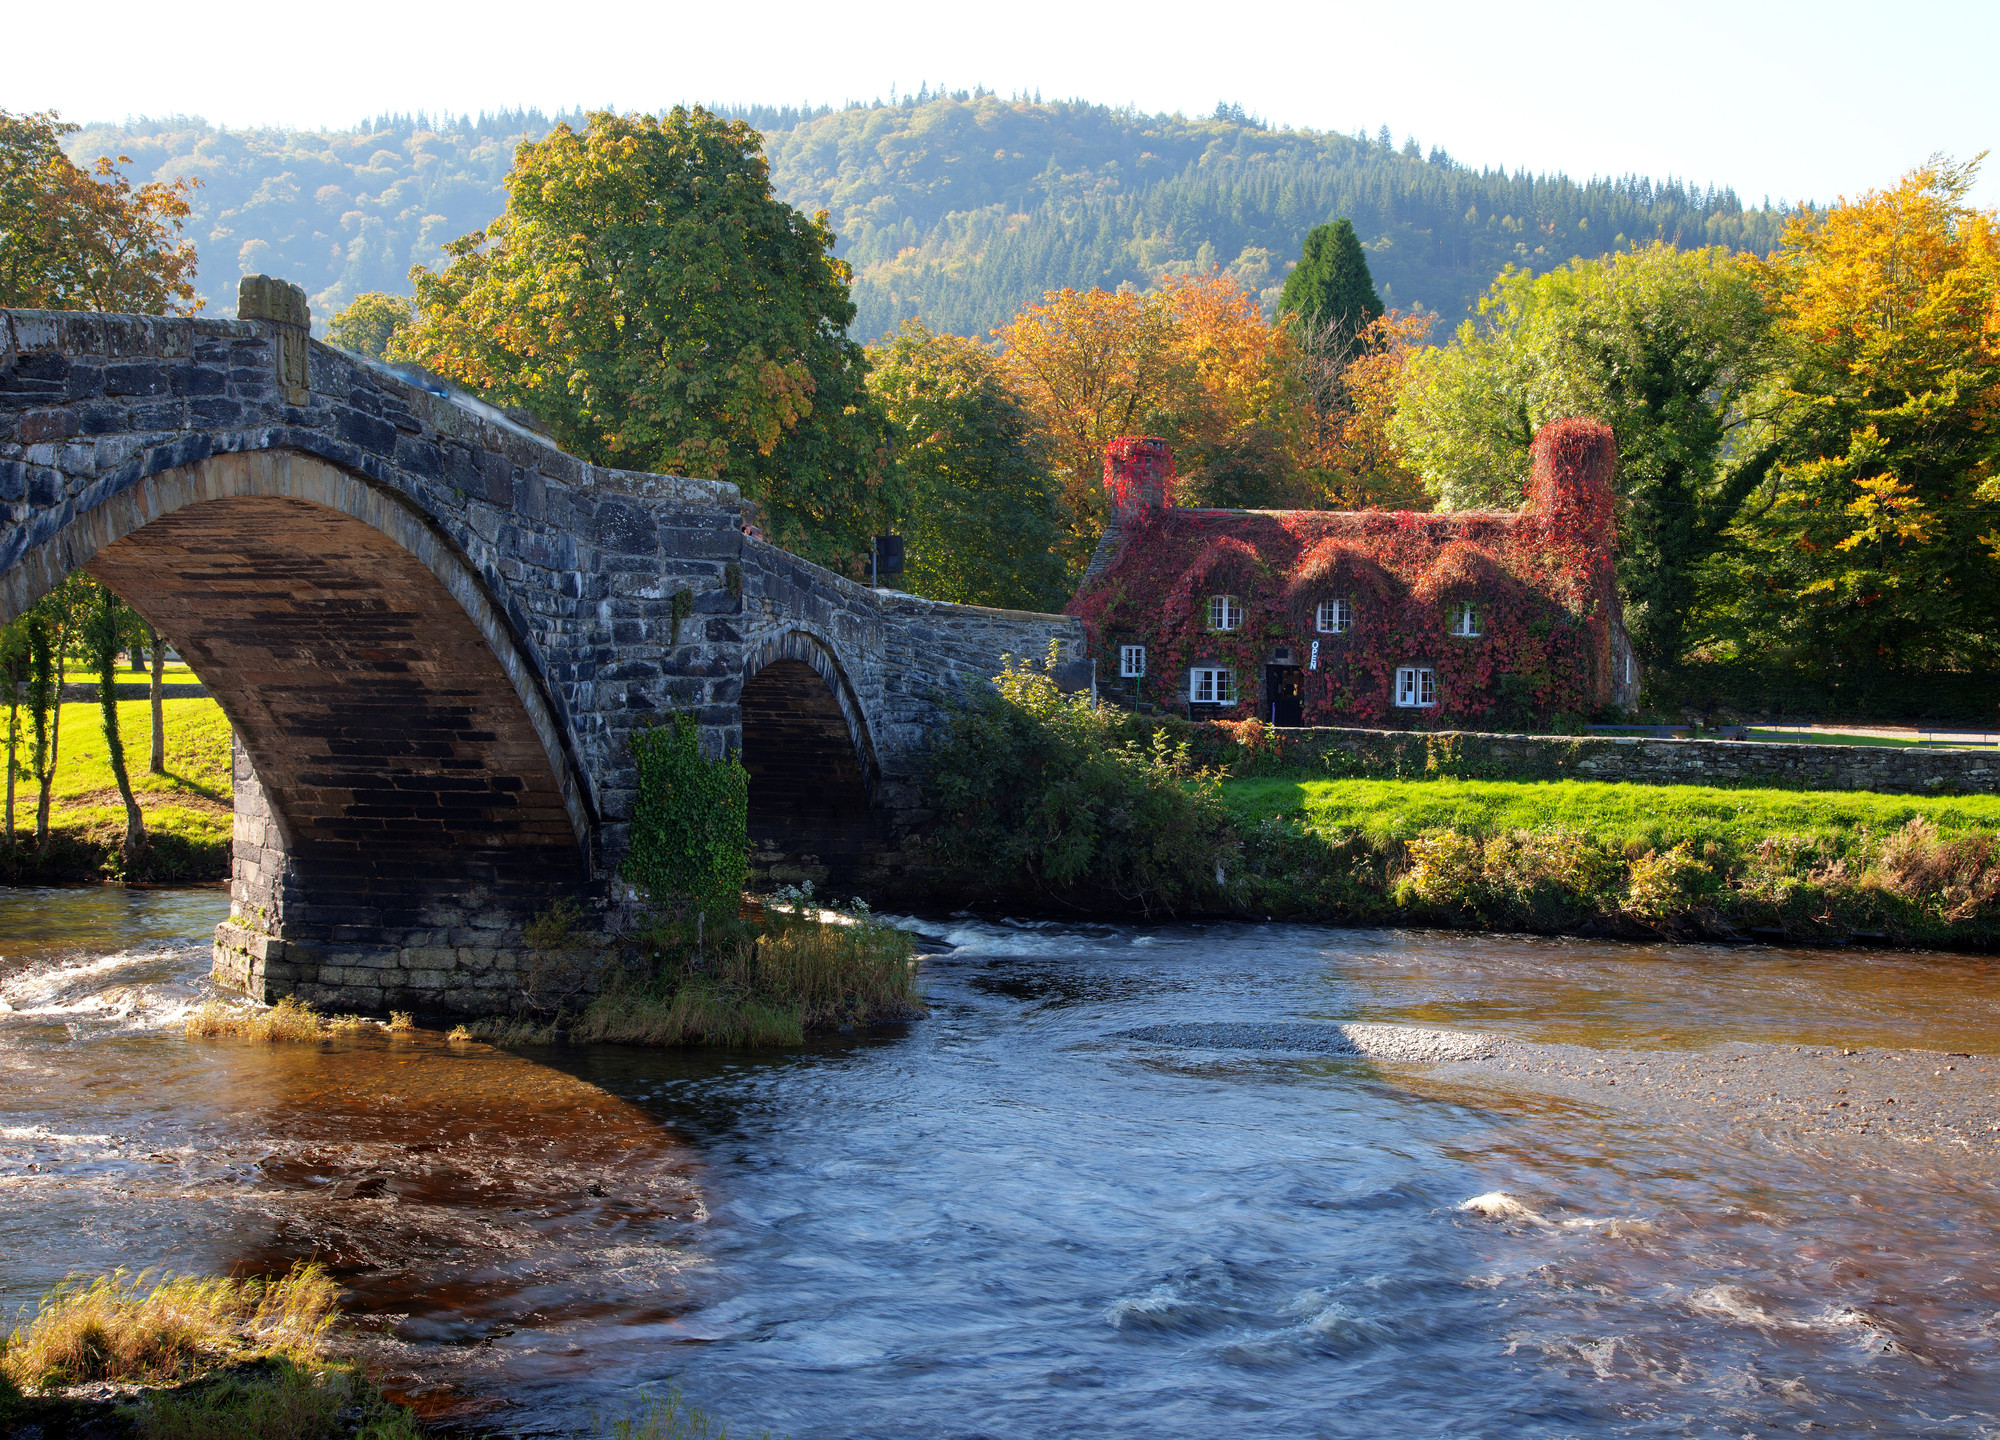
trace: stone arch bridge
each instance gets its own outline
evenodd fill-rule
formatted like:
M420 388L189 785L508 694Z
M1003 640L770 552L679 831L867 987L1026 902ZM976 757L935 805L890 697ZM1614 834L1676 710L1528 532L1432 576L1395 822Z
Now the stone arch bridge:
M251 276L236 320L0 310L0 622L12 619L79 567L99 578L179 646L227 713L237 736L231 920L217 930L217 975L264 999L290 993L348 1008L492 1013L511 1003L526 956L522 926L559 895L612 892L636 793L627 737L674 709L697 715L709 750L739 749L751 774L753 859L766 878L893 894L904 877L902 842L924 822L915 760L947 697L984 683L1007 653L1039 657L1082 636L1069 618L942 604L860 586L745 533L734 485L588 466L514 418L430 379L310 341L302 291Z

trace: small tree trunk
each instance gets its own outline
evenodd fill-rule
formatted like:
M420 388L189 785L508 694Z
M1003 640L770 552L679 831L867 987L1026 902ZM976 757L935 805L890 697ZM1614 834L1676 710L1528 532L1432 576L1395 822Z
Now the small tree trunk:
M152 774L166 774L164 763L163 678L165 640L148 625L146 632L150 658L150 679L149 696L151 727L149 769Z
M38 616L31 619L29 703L34 736L31 770L39 785L39 796L36 815L36 840L39 857L46 859L49 846L49 809L59 730L61 677L59 637L46 619Z
M7 680L9 718L7 748L5 814L5 845L9 863L12 863L15 834L15 811L17 760L19 731L18 722L19 701L18 686L11 676Z
M117 680L116 663L119 632L119 599L107 588L101 590L86 636L95 654L99 679L99 702L108 757L126 814L126 830L121 854L126 875L129 879L142 863L147 844L143 818L129 780L117 714Z

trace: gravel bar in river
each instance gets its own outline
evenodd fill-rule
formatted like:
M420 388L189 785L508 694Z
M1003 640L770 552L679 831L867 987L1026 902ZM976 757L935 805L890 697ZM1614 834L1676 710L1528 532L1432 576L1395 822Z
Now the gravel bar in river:
M1656 1120L1703 1125L1736 1124L1920 1144L1940 1143L1987 1151L2000 1150L2000 1058L1961 1052L1734 1043L1699 1049L1597 1049L1574 1044L1527 1042L1482 1032L1375 1023L1188 1022L1121 1031L1114 1037L1196 1050L1241 1050L1358 1057L1384 1062L1435 1065L1432 1077L1556 1094Z

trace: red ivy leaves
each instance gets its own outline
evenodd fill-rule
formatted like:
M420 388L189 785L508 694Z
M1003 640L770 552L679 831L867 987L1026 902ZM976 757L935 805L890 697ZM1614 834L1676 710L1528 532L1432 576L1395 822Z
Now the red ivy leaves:
M1320 665L1304 675L1306 723L1378 723L1397 715L1417 726L1523 721L1589 710L1604 678L1609 624L1618 603L1612 585L1611 439L1606 428L1589 421L1561 421L1538 434L1529 507L1521 513L1147 511L1130 515L1120 557L1071 604L1110 675L1119 644L1146 644L1150 673L1143 692L1158 701L1185 705L1188 668L1198 662L1230 666L1237 673L1239 700L1229 719L1258 715L1264 666L1280 645L1303 665L1319 641ZM1397 711L1390 698L1396 668L1426 664L1438 673L1437 708ZM1352 601L1355 625L1343 636L1316 633L1316 605L1336 597ZM1233 633L1211 631L1207 600L1216 594L1232 594L1242 607L1243 621ZM1466 599L1478 606L1482 635L1472 639L1448 634L1452 604ZM1117 470L1129 472L1138 456L1120 456Z

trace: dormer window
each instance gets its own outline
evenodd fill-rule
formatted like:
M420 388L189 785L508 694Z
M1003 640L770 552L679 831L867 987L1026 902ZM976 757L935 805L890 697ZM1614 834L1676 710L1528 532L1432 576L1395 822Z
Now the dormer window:
M1321 601L1317 606L1316 629L1323 634L1344 634L1353 628L1353 607L1350 599L1341 598Z
M1478 638L1483 634L1482 619L1476 602L1467 600L1454 603L1451 610L1450 635L1463 638Z
M1242 622L1242 607L1236 597L1228 595L1212 596L1209 603L1209 626L1210 630L1226 632L1238 629Z

